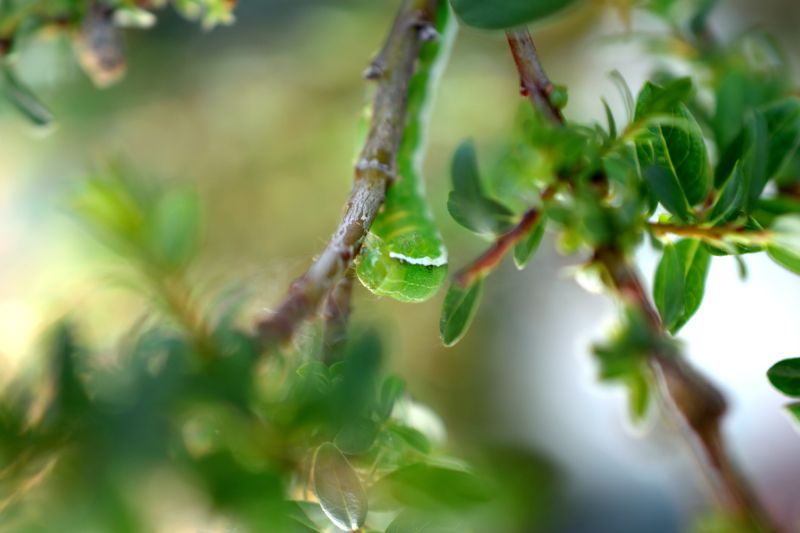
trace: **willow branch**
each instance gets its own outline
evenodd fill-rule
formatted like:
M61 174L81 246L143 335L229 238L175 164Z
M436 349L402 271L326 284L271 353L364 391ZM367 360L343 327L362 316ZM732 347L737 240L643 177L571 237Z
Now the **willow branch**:
M325 360L332 362L336 359L346 341L347 325L352 310L351 299L355 275L354 269L351 267L342 279L338 281L327 297L323 306L322 316L324 323L323 346Z
M746 521L758 531L777 531L752 491L728 454L720 428L727 406L724 396L713 384L683 358L654 349L647 360L659 380L660 390L691 432L691 440L699 447L703 458L702 465L714 482L715 488L721 499L737 518ZM669 338L658 313L650 301L637 273L618 250L608 248L597 250L594 260L604 266L609 278L610 287L626 302L647 318L649 326L657 337ZM523 88L527 89L535 108L556 125L564 125L563 115L548 101L548 87L553 88L544 71L529 33L525 30L515 30L508 33L508 41L520 74Z
M564 119L560 109L551 103L550 96L554 90L554 86L548 77L542 65L530 33L525 27L506 31L507 40L520 76L520 91L530 99L533 105L542 115L556 123L563 123Z
M260 321L258 325L259 334L264 342L285 341L291 337L298 326L317 311L322 301L350 267L360 250L364 238L384 202L387 186L396 178L396 156L405 124L408 86L423 42L437 36L432 29L438 0L403 0L385 45L366 73L367 77L376 81L378 85L372 107L372 120L367 138L354 170L354 183L342 220L326 247L309 268L307 272L293 283L286 298L272 315Z

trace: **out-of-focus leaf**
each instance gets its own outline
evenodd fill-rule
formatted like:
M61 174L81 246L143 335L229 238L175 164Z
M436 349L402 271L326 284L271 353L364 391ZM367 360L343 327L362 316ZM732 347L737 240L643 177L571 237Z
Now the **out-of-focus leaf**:
M489 197L480 178L474 144L470 141L464 141L454 155L452 166L452 180L454 189L450 194L448 201L448 209L452 217L461 225L477 233L499 234L504 232L513 225L514 215L508 208L496 200Z
M389 376L384 382L381 387L378 403L376 407L377 413L380 419L385 420L390 417L396 401L401 397L405 390L405 381L398 377L394 376Z
M781 360L769 369L767 374L770 381L774 387L786 395L795 398L800 398L800 358Z
M313 473L314 489L322 509L331 521L342 530L351 531L362 527L366 519L368 505L367 496L356 473L342 453L332 444L328 443L320 446L315 452L313 464Z
M407 426L396 424L389 425L389 431L401 439L405 443L419 452L423 454L428 454L431 450L431 445L426 436L416 429Z
M792 97L764 107L761 111L765 120L768 133L768 156L767 175L769 179L777 175L788 163L794 156L800 146L800 98Z
M464 523L456 523L441 516L434 515L409 509L400 513L391 523L384 532L387 533L459 533L464 531Z
M379 480L374 489L377 498L388 498L400 504L421 509L438 509L465 510L489 502L492 496L483 479L468 472L421 463L417 463L397 469Z
M514 262L518 269L522 270L533 257L540 245L546 229L546 220L541 216L536 225L529 233L527 237L515 246L514 251Z
M375 440L378 430L377 425L369 419L360 419L348 423L340 430L335 439L335 445L344 453L350 455L354 455L366 452L372 445Z
M465 335L477 311L483 290L483 279L479 279L468 287L463 288L456 282L451 285L445 298L440 323L440 335L445 346L453 346Z
M525 24L551 15L573 4L576 0L451 0L454 9L461 19L468 25L488 29L502 29Z
M20 81L11 67L4 63L0 64L0 72L2 80L2 89L5 96L14 107L37 126L48 126L53 122L54 118L52 113L25 84Z
M785 215L776 219L771 228L771 233L767 247L767 251L770 257L777 263L793 272L800 274L800 215Z
M147 236L152 253L163 267L171 271L179 270L185 267L196 253L199 244L201 215L199 199L195 193L174 191L166 193L159 198L153 207L148 220Z

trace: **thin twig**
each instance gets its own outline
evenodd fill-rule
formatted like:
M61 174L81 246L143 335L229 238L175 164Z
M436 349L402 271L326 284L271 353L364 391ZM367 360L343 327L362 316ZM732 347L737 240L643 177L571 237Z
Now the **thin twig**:
M260 321L258 325L259 334L265 343L288 341L300 324L317 311L321 303L352 264L372 223L384 202L387 186L394 180L396 172L396 156L405 124L408 87L422 43L432 37L431 30L439 0L403 0L385 46L366 74L378 83L372 110L372 123L364 146L355 168L354 184L341 222L325 249L314 262L305 274L293 283L286 298L270 316Z
M778 531L728 454L720 428L727 406L724 396L713 384L683 358L657 350L649 356L649 364L659 378L660 390L683 420L687 429L691 431L690 440L700 446L703 458L701 464L715 482L715 488L735 516L746 521L758 531ZM557 107L553 106L547 97L552 86L544 71L529 33L525 30L515 30L508 33L508 41L518 68L523 87L527 90L536 109L554 124L564 124L564 119ZM611 288L625 301L647 317L648 323L657 337L668 338L658 313L650 301L636 271L630 266L622 253L613 249L599 249L594 260L603 265L608 274Z
M543 211L539 208L532 208L525 213L518 224L497 239L490 248L470 264L457 273L453 281L463 287L467 287L479 278L484 276L495 269L513 247L524 239L535 227L541 219ZM541 198L543 202L551 198L556 190L552 188L548 188L542 193Z
M517 28L506 32L507 40L520 76L520 89L523 95L528 96L535 108L546 117L556 123L563 124L564 120L561 110L550 101L550 96L554 90L554 86L547 76L540 60L530 33L526 28Z
M329 362L335 361L340 353L346 339L348 321L352 310L351 298L355 274L354 269L351 267L342 279L338 281L327 297L323 307L324 333L323 343L324 359Z

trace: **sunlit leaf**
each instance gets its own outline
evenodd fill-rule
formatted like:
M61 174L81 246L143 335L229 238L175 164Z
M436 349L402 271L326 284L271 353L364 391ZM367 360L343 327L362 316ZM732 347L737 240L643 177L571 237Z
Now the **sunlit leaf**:
M328 443L320 446L315 453L313 463L313 475L314 489L322 509L331 521L338 527L346 531L355 530L363 526L367 513L367 496L356 473L342 453L332 444Z
M526 237L514 247L514 262L518 269L522 270L534 256L540 245L546 229L546 220L542 217Z

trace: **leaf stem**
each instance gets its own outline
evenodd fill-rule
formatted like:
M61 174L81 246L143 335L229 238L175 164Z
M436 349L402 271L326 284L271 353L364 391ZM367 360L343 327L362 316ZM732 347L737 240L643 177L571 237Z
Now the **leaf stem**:
M383 204L387 187L396 178L396 156L405 126L409 83L423 42L436 36L433 25L439 0L403 0L383 49L367 70L365 76L378 84L372 107L372 120L367 138L354 170L354 184L341 221L326 247L305 273L291 285L287 296L274 313L260 321L257 325L260 337L265 344L288 341L299 325L316 312L322 302L350 267L359 252L364 238Z
M563 124L564 120L561 110L550 101L550 96L555 87L549 79L540 60L532 38L527 28L516 28L506 31L506 37L520 76L520 89L522 94L529 97L534 107L544 116L556 123Z

